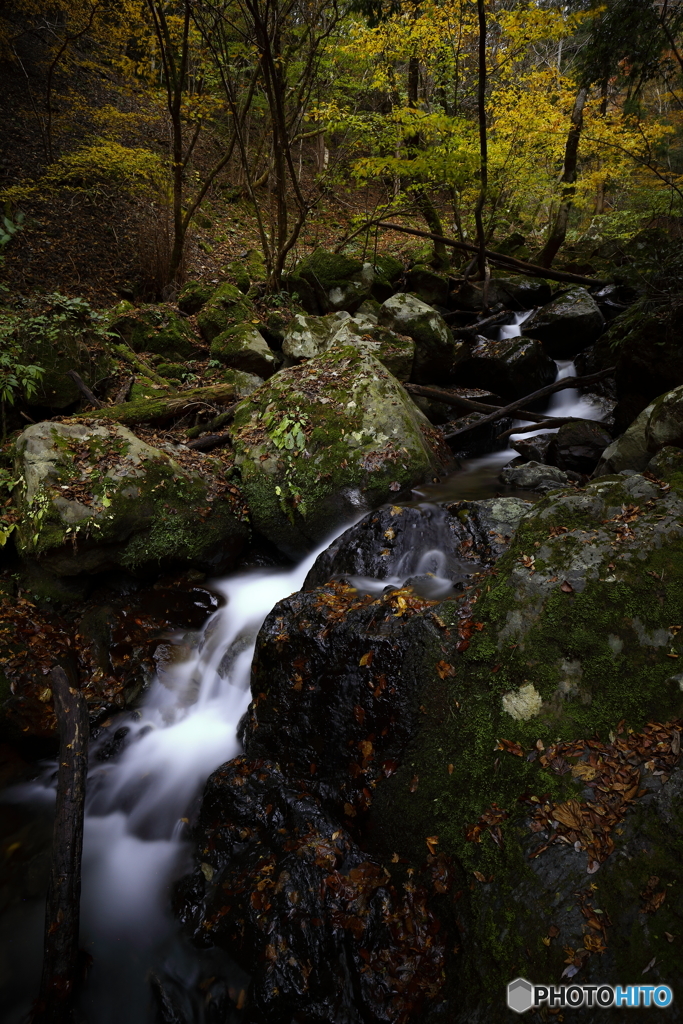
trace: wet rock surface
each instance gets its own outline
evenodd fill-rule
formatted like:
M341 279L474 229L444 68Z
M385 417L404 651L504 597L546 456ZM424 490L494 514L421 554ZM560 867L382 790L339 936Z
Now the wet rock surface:
M387 870L363 851L311 790L311 785L283 773L275 762L243 756L222 767L208 779L197 830L202 865L177 886L174 902L177 913L198 944L224 947L253 974L247 1018L257 1024L289 1024L294 1018L314 1022L407 1022L439 994L446 955L441 927L427 906L427 891L414 885L396 886Z
M558 431L553 452L553 463L563 470L583 474L590 474L596 467L605 450L612 442L612 436L604 426L593 421L586 420L563 424Z
M533 460L524 461L524 458L514 460L503 468L499 476L500 482L508 486L523 490L536 491L543 493L566 486L569 481L567 473L555 466L539 463Z
M547 353L554 359L570 359L597 339L604 327L604 318L590 293L583 288L573 288L537 311L525 321L522 329L525 336L536 338L542 342Z
M493 341L478 336L476 343L470 348L469 357L459 362L454 373L454 380L457 385L490 389L506 399L514 400L554 382L557 376L557 366L539 341L526 338L516 338Z
M380 325L413 339L416 347L411 380L415 383L429 383L451 379L455 365L467 356L467 346L462 342L456 342L441 315L430 306L413 296L405 293L398 293L382 304L378 319Z

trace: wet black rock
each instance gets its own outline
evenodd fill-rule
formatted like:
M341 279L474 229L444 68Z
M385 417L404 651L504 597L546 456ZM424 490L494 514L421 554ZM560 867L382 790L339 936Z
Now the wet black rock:
M511 442L511 447L526 461L534 461L543 464L553 464L553 450L556 434L551 432L537 434L531 437L521 437Z
M442 987L445 950L439 924L426 906L426 892L411 884L398 891L386 869L360 849L351 836L326 809L307 783L286 775L275 762L239 757L216 771L208 780L196 833L199 845L199 867L177 885L174 903L178 915L197 945L222 947L253 973L246 1018L256 1024L289 1024L293 1019L318 1024L396 1024L415 1018L426 1001L434 1001Z
M541 464L534 461L525 461L521 458L514 460L503 468L499 477L500 481L507 486L519 489L544 493L566 486L570 479L567 473L554 466Z
M502 553L529 504L517 498L503 498L477 501L415 506L386 506L368 515L336 539L317 559L306 578L303 590L312 590L339 576L372 577L381 581L395 575L404 578L417 573L430 572L456 580L478 568L473 563L490 564Z
M593 472L606 448L611 444L613 439L609 431L600 423L588 420L583 420L564 424L560 428L556 438L553 461L562 470L588 474Z
M584 288L573 288L533 314L523 325L523 334L541 340L548 354L555 359L570 359L583 349L594 343L604 329L604 318L593 298Z
M471 348L469 358L459 362L455 369L454 380L459 386L481 387L490 389L507 399L515 400L554 382L557 375L557 366L540 342L529 338L510 338L494 341L479 336L475 345Z

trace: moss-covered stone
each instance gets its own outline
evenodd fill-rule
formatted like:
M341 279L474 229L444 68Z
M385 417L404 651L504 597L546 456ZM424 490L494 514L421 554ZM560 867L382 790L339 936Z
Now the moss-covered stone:
M440 473L448 453L438 449L435 432L389 373L375 359L350 346L334 349L302 365L281 371L236 410L233 433L236 458L255 527L288 554L303 553L360 511L380 504L393 494Z
M198 354L199 341L188 322L167 306L146 305L132 308L122 315L113 317L110 326L111 331L123 339L134 352L153 352L170 359L177 358L189 358Z
M470 606L471 634L463 645L463 612L451 601L434 610L441 624L441 656L453 672L424 671L425 685L418 697L424 711L416 741L398 772L377 788L372 812L375 835L387 854L394 850L419 867L425 855L425 837L438 836L438 851L458 862L467 883L460 912L467 926L458 982L457 1023L495 1019L506 983L517 975L538 979L559 977L563 966L562 945L541 943L552 923L562 928L564 945L583 945L582 918L576 904L576 891L597 882L597 905L623 922L639 920L638 895L650 874L630 831L612 833L617 849L593 878L586 875L586 853L570 846L529 861L532 839L528 824L530 799L584 800L583 782L561 766L534 761L536 744L548 749L554 741L612 737L618 728L639 730L651 721L676 721L683 712L681 675L677 668L683 649L679 626L683 618L683 498L676 470L668 490L638 475L598 479L579 492L549 495L522 518L514 541ZM654 821L644 848L654 851L670 875L680 843ZM466 832L494 803L505 811L497 844L483 827L481 842L468 841ZM634 968L624 935L618 934L619 951L604 982L618 983L617 968ZM655 949L640 933L637 948L645 966ZM508 752L502 738L525 756ZM602 971L597 958L589 980ZM637 860L631 877L629 857Z
M17 473L23 480L15 498L22 515L17 531L17 548L22 558L37 562L58 576L71 576L120 566L135 571L150 567L193 566L214 571L232 566L248 535L244 506L234 491L225 485L221 464L210 458L199 458L190 470L179 464L168 452L153 448L119 425L52 424L47 422L28 427L17 441Z
M187 283L180 292L178 297L177 304L180 311L189 315L193 315L199 312L204 305L209 301L214 291L213 287L202 282L193 281Z
M340 254L335 254L319 248L299 262L291 273L283 279L283 287L292 294L297 294L302 305L308 312L316 314L330 312L329 292L334 289L345 287L351 279L363 270L363 263L359 260Z
M183 377L188 371L187 367L184 363L162 362L157 365L156 369L159 376L169 380L177 381L181 381Z
M253 325L246 323L230 328L214 338L210 350L212 358L221 362L225 365L266 379L274 374L276 367L276 358L259 331Z
M204 305L197 317L197 325L205 341L210 343L220 334L234 326L251 319L253 315L253 306L236 286L225 282L216 289L208 303Z

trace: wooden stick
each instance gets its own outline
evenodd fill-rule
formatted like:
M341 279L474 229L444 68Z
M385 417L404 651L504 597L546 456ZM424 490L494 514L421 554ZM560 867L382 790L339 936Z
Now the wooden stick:
M445 435L444 439L448 440L465 433L477 427L517 412L521 409L526 402L531 402L547 397L556 392L564 389L585 386L599 381L615 372L615 367L611 367L593 374L581 377L566 377L504 407L500 407L489 415L483 417L475 423Z
M44 952L43 967L39 996L33 1013L32 1024L70 1024L73 1019L73 1005L79 970L79 927L82 847L89 725L87 705L80 691L71 686L66 673L60 665L51 670L51 685L60 738L56 812L54 822L51 867L45 917Z
M104 407L104 404L95 396L75 370L71 369L66 371L66 375L70 377L84 396L95 408L100 409Z
M114 405L122 404L127 401L136 377L132 376L127 379L117 393L114 399Z
M465 337L473 333L476 335L478 329L494 324L509 315L509 310L500 310L492 315L471 324L465 327L455 329L451 328L451 332L454 338ZM447 313L444 320L450 315ZM453 311L454 314L459 311Z
M407 384L403 387L411 394L427 398L471 411L487 413L503 407L474 401L440 389L418 385ZM535 413L525 410L521 410L517 417L534 421L541 421L547 418L546 414Z
M556 281L586 285L590 287L603 286L609 282L566 272L556 271L516 259L494 251L486 249L485 254L490 261L512 270L516 270L523 275L543 278ZM476 246L440 235L388 222L379 222L379 227L433 240L456 249L478 254L480 250Z

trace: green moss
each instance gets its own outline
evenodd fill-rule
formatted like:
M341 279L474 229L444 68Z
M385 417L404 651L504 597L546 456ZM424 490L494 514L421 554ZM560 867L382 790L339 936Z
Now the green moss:
M180 381L188 371L186 365L182 363L162 362L157 365L157 372L160 376L170 380Z
M214 292L214 288L202 282L193 281L186 284L182 289L178 297L177 304L180 311L189 315L193 315L199 312L202 308L211 298Z
M148 305L136 307L120 316L112 318L111 330L125 341L134 352L152 352L167 357L190 357L196 354L199 343L190 325L169 307Z
M217 288L210 300L202 309L197 318L197 324L202 335L206 341L210 342L221 333L236 325L252 319L253 315L253 307L239 289L233 285L225 282Z

